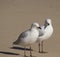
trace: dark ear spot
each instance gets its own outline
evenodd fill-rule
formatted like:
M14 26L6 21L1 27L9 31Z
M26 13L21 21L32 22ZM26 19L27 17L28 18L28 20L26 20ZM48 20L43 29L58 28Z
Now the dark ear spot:
M48 24L49 26L49 23Z
M37 27L40 29L41 29L41 27Z
M41 30L41 27L40 28Z

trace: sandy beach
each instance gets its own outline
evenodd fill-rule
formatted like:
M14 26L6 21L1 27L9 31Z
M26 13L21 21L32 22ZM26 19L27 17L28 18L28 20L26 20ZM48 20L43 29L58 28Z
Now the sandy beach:
M53 26L54 30L54 32L52 36L53 37L49 37L51 38L45 41L44 42L44 51L48 52L49 53L45 53L41 54L43 53L38 53L38 46L36 42L33 46L32 44L32 47L33 51L32 52L34 56L39 57L60 57L60 29L59 31L60 27L59 24L60 26L60 0L0 0L0 57L23 57L24 50L20 47L22 46L15 46L15 48L11 48L13 47L12 43L18 38L19 34L29 28L30 28L30 26L33 22L37 22L41 25L42 23L42 26L46 18L48 18L52 19ZM27 52L27 56L29 56L29 50L25 51ZM27 48L29 48L28 46Z

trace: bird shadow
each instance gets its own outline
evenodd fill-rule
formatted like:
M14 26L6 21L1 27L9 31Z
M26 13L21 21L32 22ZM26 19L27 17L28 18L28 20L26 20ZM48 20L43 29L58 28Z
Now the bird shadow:
M45 52L40 52L38 53L45 54L49 52L47 52L43 51Z
M12 55L19 55L19 54L11 52L1 51L0 52L1 54L5 54Z
M24 50L31 51L29 50L34 51L32 49L20 47L18 47L14 46L9 48L19 50Z

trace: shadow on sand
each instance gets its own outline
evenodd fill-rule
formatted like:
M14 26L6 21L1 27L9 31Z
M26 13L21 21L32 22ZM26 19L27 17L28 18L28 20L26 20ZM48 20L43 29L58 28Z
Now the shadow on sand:
M24 50L31 51L29 50L34 51L32 49L20 47L19 47L14 46L10 48L12 49L23 50Z
M1 54L5 54L12 55L21 55L16 53L10 52L0 51Z
M43 52L39 52L39 53L44 54L49 53L44 51Z

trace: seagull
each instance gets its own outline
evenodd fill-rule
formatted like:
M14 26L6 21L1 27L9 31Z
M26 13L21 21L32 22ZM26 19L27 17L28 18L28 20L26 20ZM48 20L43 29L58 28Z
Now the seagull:
M53 31L52 20L50 19L46 19L44 25L40 27L42 29L39 30L40 34L40 35L37 40L37 41L39 44L38 43L39 49L39 53L44 53L43 48L43 41L50 38L53 33ZM41 52L40 49L40 44L41 46Z
M38 23L34 22L35 23L32 23L31 27L27 30L21 33L16 41L13 42L14 45L19 45L24 46L25 49L26 47L26 46L30 46L30 57L32 57L31 49L31 45L36 42L37 39L39 35L39 31L40 27ZM26 55L26 49L24 51L24 57L28 57Z

